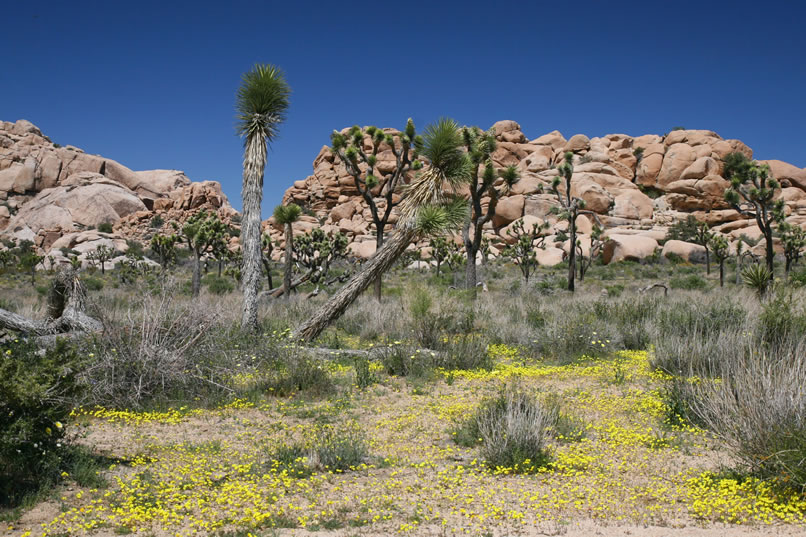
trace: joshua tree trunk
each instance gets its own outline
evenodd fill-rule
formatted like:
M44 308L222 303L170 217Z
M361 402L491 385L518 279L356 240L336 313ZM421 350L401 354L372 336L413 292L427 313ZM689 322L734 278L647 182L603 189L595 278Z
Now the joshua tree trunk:
M271 267L269 261L264 258L263 259L263 264L266 271L267 277L268 289L273 289L273 282L271 272Z
M201 269L201 256L200 252L194 250L194 262L193 266L192 289L192 297L198 297L200 289Z
M764 230L765 240L765 252L766 264L771 276L771 281L774 276L774 254L773 245L772 228L769 224Z
M285 297L287 300L290 296L292 279L292 266L293 244L293 229L291 223L287 223L285 231L285 265L283 285L286 290Z
M384 243L383 225L376 222L376 228L377 232L376 241L376 251L380 251ZM380 302L382 298L382 274L375 279L374 285L374 291L376 300Z
M476 255L480 248L481 240L481 226L474 224L474 236L471 240L470 235L471 222L468 217L463 228L463 240L466 252L466 289L470 290L472 298L476 297L477 274Z
M573 214L569 221L570 242L569 253L568 282L568 291L573 292L575 291L576 259L576 219Z
M260 285L262 249L261 240L261 208L264 174L267 150L266 143L262 136L254 135L248 138L244 155L244 165L242 195L243 205L243 214L241 232L241 239L243 256L242 271L242 288L244 295L243 312L241 326L245 329L257 330L257 298Z
M705 248L706 264L706 274L710 276L710 252L708 247L706 244Z
M720 287L724 287L724 260L721 260L719 264L720 285Z
M297 329L296 336L303 340L310 341L314 339L332 322L342 315L348 306L398 259L417 235L416 230L412 228L406 227L398 230L365 264L361 271L357 273L324 305L309 319Z
M735 283L737 286L740 285L741 281L741 276L743 260L742 255L738 255L737 257L737 261L735 279Z
M792 260L788 255L785 260L785 279L789 278L790 269L791 269Z

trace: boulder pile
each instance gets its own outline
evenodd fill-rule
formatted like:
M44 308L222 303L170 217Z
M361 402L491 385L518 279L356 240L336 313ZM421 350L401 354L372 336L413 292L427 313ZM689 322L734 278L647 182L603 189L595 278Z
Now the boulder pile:
M551 210L559 204L549 189L557 167L568 150L574 154L573 195L582 198L591 214L580 217L581 242L590 244L587 236L595 223L606 229L603 253L605 262L643 258L653 255L666 235L668 226L691 215L735 241L743 234L754 239L761 234L754 220L747 219L724 201L724 191L730 184L723 176L724 158L734 151L752 158L753 151L740 140L726 140L709 130L674 130L664 135L633 136L614 134L591 138L579 133L567 138L557 131L529 139L516 121L506 120L492 125L499 145L492 158L496 167L516 166L520 173L520 180L506 197L499 201L495 217L483 231L497 252L508 242L507 231L514 221L523 218L530 221L547 221L553 226L545 245L553 252L563 249L561 230L566 223L558 221ZM286 192L283 201L299 203L313 215L296 225L300 231L321 221L326 231L340 231L348 235L351 252L360 257L370 257L375 249L371 214L343 164L324 146L314 160L312 175L295 182ZM777 160L764 161L782 185L781 193L791 222L806 225L806 170ZM699 249L673 244L667 251L687 259L700 259ZM282 230L269 219L266 223L267 230L282 243ZM547 263L560 263L560 255L543 255ZM424 243L411 246L427 253ZM379 162L387 158L382 151Z

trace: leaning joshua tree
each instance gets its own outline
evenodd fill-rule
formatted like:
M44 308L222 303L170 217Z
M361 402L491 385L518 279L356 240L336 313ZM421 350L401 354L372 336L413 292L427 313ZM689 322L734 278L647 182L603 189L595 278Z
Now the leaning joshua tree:
M293 255L293 223L298 221L302 211L300 206L293 203L286 205L278 205L274 211L274 218L277 224L283 226L285 231L285 263L283 284L284 294L286 299L290 298L292 279Z
M471 164L471 172L468 178L470 210L464 225L462 234L466 255L466 287L475 295L477 281L476 258L481 246L483 226L495 216L496 206L501 196L506 195L519 178L516 168L512 166L502 170L496 170L490 157L497 147L494 131L483 132L477 127L470 128L464 127L462 131L463 141ZM481 200L486 197L490 200L484 206ZM499 177L503 179L497 187Z
M243 76L236 98L237 122L236 131L244 140L243 181L242 189L243 211L241 234L241 243L243 251L242 284L244 299L241 327L257 330L257 298L262 275L261 209L264 173L267 154L267 145L276 138L279 125L283 122L289 103L290 89L281 70L275 66L258 64Z
M353 177L355 186L370 210L376 233L376 246L379 250L384 244L385 231L394 207L400 203L400 191L409 172L422 168L422 162L418 160L418 147L422 144L422 140L416 133L413 121L408 119L404 133L388 134L373 125L364 129L354 125L346 135L334 131L331 136L331 150L344 165L349 175ZM382 281L380 277L375 281L375 296L380 301L382 290ZM379 159L379 153L389 151L394 159ZM384 208L379 208L376 197L384 198ZM369 147L365 146L365 136L370 138ZM380 151L383 146L389 146L385 151Z
M449 185L455 189L469 174L470 164L462 147L462 137L456 122L449 119L442 119L426 128L423 136L421 153L431 163L407 186L400 208L400 218L396 231L347 283L318 311L296 329L296 337L309 341L315 338L333 321L338 318L355 299L393 264L413 241L421 237L437 234L458 227L465 218L467 208L463 200L446 196L445 187Z
M557 168L559 174L552 180L552 190L556 195L560 205L559 217L568 221L568 231L570 242L568 257L569 264L567 289L573 293L575 288L576 263L576 244L577 240L576 221L578 216L585 206L585 201L580 198L571 195L571 181L573 174L573 152L565 152L563 163ZM564 191L560 191L559 187L564 179Z
M768 272L772 279L774 272L773 227L776 216L783 211L783 200L774 201L776 191L780 188L779 184L772 176L768 165L760 165L741 153L735 152L726 156L724 161L725 165L724 176L730 180L731 185L725 192L725 199L739 212L744 215L754 217L765 239L765 259Z

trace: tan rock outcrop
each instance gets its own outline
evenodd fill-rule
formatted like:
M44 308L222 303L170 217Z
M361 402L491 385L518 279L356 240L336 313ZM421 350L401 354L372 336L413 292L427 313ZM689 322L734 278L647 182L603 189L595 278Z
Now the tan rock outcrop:
M603 247L602 258L604 264L608 264L621 261L639 261L652 256L658 247L658 242L654 239L650 237L637 235L611 235L605 243Z

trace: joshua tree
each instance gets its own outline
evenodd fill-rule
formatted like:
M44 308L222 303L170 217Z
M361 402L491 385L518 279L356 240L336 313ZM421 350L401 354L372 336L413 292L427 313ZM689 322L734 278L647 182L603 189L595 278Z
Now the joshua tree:
M334 320L339 317L354 300L379 276L395 263L411 242L420 237L434 235L459 226L466 216L467 208L463 200L447 199L444 193L446 183L455 188L466 179L469 172L469 162L462 148L462 138L455 120L442 119L426 128L421 152L431 164L408 185L400 209L400 219L396 232L330 300L317 312L296 330L297 337L309 341L315 338Z
M580 198L571 195L571 181L573 174L573 152L565 152L564 161L557 169L559 174L552 180L552 189L559 201L561 208L558 216L568 222L568 232L571 246L569 249L568 259L569 263L568 272L568 290L574 292L575 287L576 263L576 219L585 206L585 202ZM564 181L564 192L559 191L559 186Z
M261 208L264 173L267 155L267 145L277 137L279 125L284 121L289 102L290 89L281 70L275 66L258 64L243 76L236 98L237 124L237 134L244 138L243 183L242 189L243 209L241 244L243 249L242 286L244 297L241 327L257 330L257 298L261 277L262 250L261 237Z
M637 147L633 150L633 154L636 159L635 170L633 175L632 182L635 183L636 181L639 168L641 162L646 148L641 147Z
M332 234L327 234L320 228L314 228L311 232L303 234L294 241L294 255L295 263L304 270L304 274L314 283L318 283L322 279L326 280L332 263L346 255L348 240L346 236L339 232Z
M183 226L182 233L194 257L192 288L192 297L198 297L201 281L201 257L213 251L220 242L224 241L227 234L227 227L216 214L205 211L201 211L190 217Z
M180 237L175 234L169 235L154 235L150 242L150 247L158 259L162 272L164 272L170 264L176 262L176 246L180 241Z
M709 242L709 247L713 250L714 256L719 266L720 283L720 287L724 287L724 264L730 255L730 251L728 241L724 236L717 234L711 234Z
M520 270L526 282L528 282L531 274L538 264L535 250L544 248L545 235L545 231L548 227L547 222L540 226L533 224L530 230L526 230L522 218L514 222L511 228L507 230L507 234L514 238L515 242L504 249L502 253L514 261Z
M785 275L788 279L791 268L800 258L803 250L806 245L806 232L798 225L791 224L781 219L778 226L778 231L784 251L785 261Z
M431 248L431 257L436 263L436 274L439 275L442 263L447 259L450 254L448 241L445 237L437 236L430 239L429 244Z
M422 144L422 138L417 136L413 121L409 118L403 133L393 135L384 133L382 129L372 126L362 129L356 125L352 127L346 136L334 130L331 136L331 150L344 165L348 173L353 177L356 188L369 207L376 233L376 246L379 250L384 244L385 230L394 207L400 203L400 192L409 171L421 169L423 163L418 160L418 149ZM383 165L379 164L379 153L384 143L394 157L394 164L389 160L382 161ZM382 292L382 281L380 277L375 281L375 296L380 301ZM380 209L376 200L376 196L384 198L384 207ZM371 148L366 149L364 138L369 136Z
M754 217L758 226L764 237L766 245L765 257L766 265L771 279L774 275L773 223L778 215L783 211L783 200L775 201L773 198L780 185L771 175L769 166L757 164L741 153L736 152L725 156L725 168L724 175L730 180L731 185L725 192L725 199L741 214Z
M693 240L695 243L705 247L706 267L706 274L710 276L710 251L711 241L714 236L709 227L706 223L699 223L696 228Z
M466 253L466 286L474 295L477 281L476 258L481 246L483 226L494 217L497 204L501 196L506 194L519 177L516 168L512 166L498 171L494 168L491 157L496 148L495 134L492 130L484 132L477 127L470 128L464 127L462 131L463 140L471 164L471 172L468 179L470 195L470 209L468 217L464 224L462 235ZM489 202L485 208L482 204L483 197L489 197ZM503 179L500 186L494 186L499 176Z
M262 261L267 277L268 289L272 289L274 287L271 273L272 267L272 261L271 257L274 247L274 242L268 233L264 233L262 237Z
M0 266L1 264L4 271L10 263L11 264L14 258L14 256L11 250L0 250Z
M293 255L293 229L292 224L298 220L302 212L300 206L292 203L288 205L278 205L274 211L274 217L277 224L284 226L285 232L285 264L283 284L284 292L286 299L290 298L292 279Z
M94 262L96 262L100 267L102 274L105 274L105 264L114 257L116 250L103 244L96 247L92 252L88 253L87 258Z
M16 255L20 268L24 271L30 273L31 285L35 286L36 267L44 260L43 256L37 254L32 242L28 240L23 240L16 246Z

